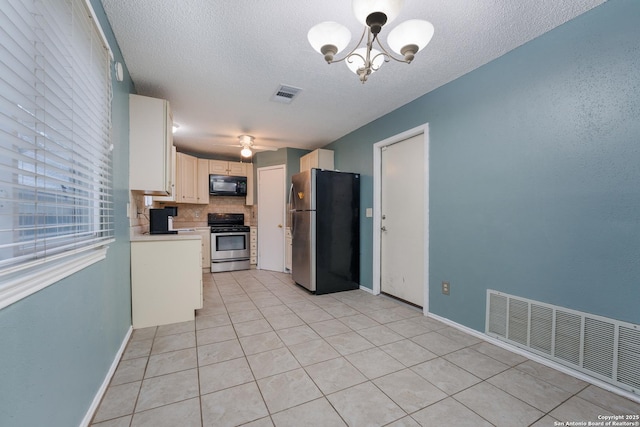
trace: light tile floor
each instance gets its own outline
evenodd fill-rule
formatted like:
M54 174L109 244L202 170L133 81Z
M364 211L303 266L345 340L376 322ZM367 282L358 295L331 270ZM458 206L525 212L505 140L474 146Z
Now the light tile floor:
M420 311L388 298L358 290L318 296L312 295L291 282L290 275L257 270L204 275L204 307L194 321L135 330L93 421L95 427L160 426L346 426L555 426L562 422L594 422L604 415L640 415L639 404L549 368L423 316Z

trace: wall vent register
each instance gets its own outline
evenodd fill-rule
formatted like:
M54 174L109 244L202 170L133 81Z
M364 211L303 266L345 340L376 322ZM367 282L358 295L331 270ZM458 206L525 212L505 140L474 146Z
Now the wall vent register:
M490 336L512 344L582 372L640 396L640 326L633 324L502 293L492 290L487 290L486 333Z

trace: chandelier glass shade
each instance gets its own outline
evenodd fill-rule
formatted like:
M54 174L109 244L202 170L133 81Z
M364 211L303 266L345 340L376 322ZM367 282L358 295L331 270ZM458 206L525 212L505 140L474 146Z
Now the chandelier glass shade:
M382 45L378 37L384 25L390 22L397 17L403 5L403 0L352 0L353 11L355 16L365 27L360 39L354 48L341 58L337 59L334 57L348 46L351 38L351 33L347 27L335 22L323 22L312 27L307 34L310 45L318 52L323 55L326 62L331 63L344 61L351 70L358 75L361 82L365 83L370 74L379 69L384 62L388 62L392 59L399 62L412 63L416 53L424 48L434 35L434 26L426 20L412 19L401 23L389 33L387 41L391 49L401 56L396 58ZM366 46L360 47L364 40ZM378 49L374 49L374 42Z
M403 6L405 0L353 0L352 5L353 12L356 18L364 25L368 26L367 19L369 15L375 12L380 12L386 14L386 23L390 23L396 18Z
M348 44L351 38L351 32L344 26L335 22L323 22L311 28L308 33L308 39L313 48L318 52L324 55L327 62L331 62L333 60L333 56L344 49ZM327 54L332 55L327 59Z

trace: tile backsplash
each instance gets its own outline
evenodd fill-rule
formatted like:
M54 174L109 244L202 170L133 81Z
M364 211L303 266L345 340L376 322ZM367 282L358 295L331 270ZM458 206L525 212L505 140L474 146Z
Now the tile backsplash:
M209 205L193 204L178 204L170 202L154 202L154 207L161 208L165 206L178 206L178 214L173 220L174 228L190 228L207 226L207 213L243 213L245 216L245 225L257 226L257 206L249 206L245 205L245 197L221 196L210 196Z
M210 196L209 205L193 204L187 204L171 202L162 202L154 201L151 206L145 206L144 196L141 192L135 191L131 191L130 196L130 225L132 229L136 229L138 233L143 233L148 232L149 226L149 208L162 208L166 206L178 206L178 215L174 218L173 223L174 228L186 228L207 227L207 213L243 213L245 216L245 225L257 226L257 206L249 206L245 205L245 198L241 197L223 196Z

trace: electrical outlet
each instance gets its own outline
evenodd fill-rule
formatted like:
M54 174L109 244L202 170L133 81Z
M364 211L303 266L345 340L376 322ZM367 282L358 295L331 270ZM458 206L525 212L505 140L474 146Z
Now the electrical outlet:
M443 281L442 284L442 293L445 295L450 295L450 283L448 282Z

